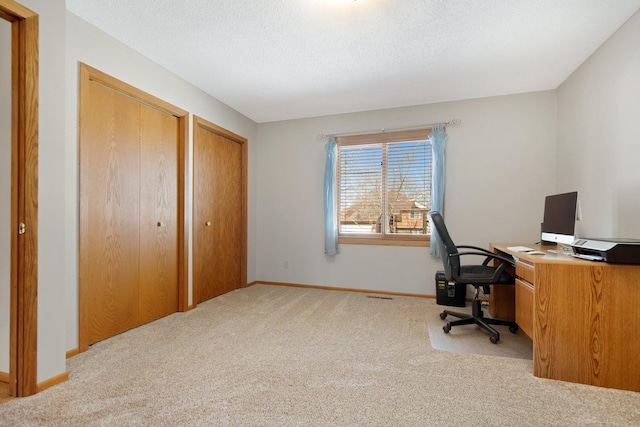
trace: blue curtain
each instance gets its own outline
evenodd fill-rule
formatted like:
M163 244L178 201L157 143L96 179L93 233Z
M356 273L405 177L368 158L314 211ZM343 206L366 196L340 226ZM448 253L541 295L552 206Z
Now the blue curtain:
M330 136L328 142L325 147L326 149L326 162L324 184L324 203L325 225L325 254L332 256L338 254L338 235L337 212L336 183L336 168L337 146L334 136Z
M445 160L444 156L447 137L443 124L439 124L433 127L429 138L432 148L432 178L431 201L431 210L435 210L443 214L443 207L445 183ZM441 257L440 245L438 239L437 233L431 232L430 254L436 257ZM434 230L432 225L431 230Z

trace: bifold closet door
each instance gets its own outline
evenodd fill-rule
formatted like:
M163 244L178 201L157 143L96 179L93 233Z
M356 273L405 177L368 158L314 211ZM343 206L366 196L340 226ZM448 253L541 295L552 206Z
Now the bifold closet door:
M176 117L95 81L90 81L83 102L81 122L81 165L80 306L81 348L178 311L178 142L179 125Z
M196 304L241 287L242 265L244 241L243 224L243 165L242 161L243 151L242 144L202 126L194 126L194 293Z

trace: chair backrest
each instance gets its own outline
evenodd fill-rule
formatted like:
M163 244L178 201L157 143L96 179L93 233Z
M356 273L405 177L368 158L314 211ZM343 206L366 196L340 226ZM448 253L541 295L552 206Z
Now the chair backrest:
M430 211L428 214L438 236L438 242L440 246L445 274L448 281L453 281L459 275L460 265L460 260L458 256L450 256L457 254L458 250L449 234L441 214L437 211Z

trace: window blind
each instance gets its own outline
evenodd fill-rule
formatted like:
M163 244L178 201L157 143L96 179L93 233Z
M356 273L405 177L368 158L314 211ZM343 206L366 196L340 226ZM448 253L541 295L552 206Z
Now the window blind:
M338 151L339 165L339 229L339 233L351 233L362 234L381 233L380 226L383 213L382 183L383 175L383 144L370 144L368 145L355 145L340 147Z
M430 198L431 170L431 148L428 141L414 141L410 142L386 144L387 152L387 176L386 180L387 210L386 232L390 234L428 234L428 223L426 215L428 211ZM422 211L422 215L415 214Z

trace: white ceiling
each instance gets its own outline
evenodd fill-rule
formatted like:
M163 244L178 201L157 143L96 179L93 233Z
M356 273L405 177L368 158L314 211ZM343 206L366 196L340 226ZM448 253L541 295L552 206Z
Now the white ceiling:
M640 0L188 0L66 0L67 9L226 104L257 122L265 122L551 89L555 89L640 7Z

